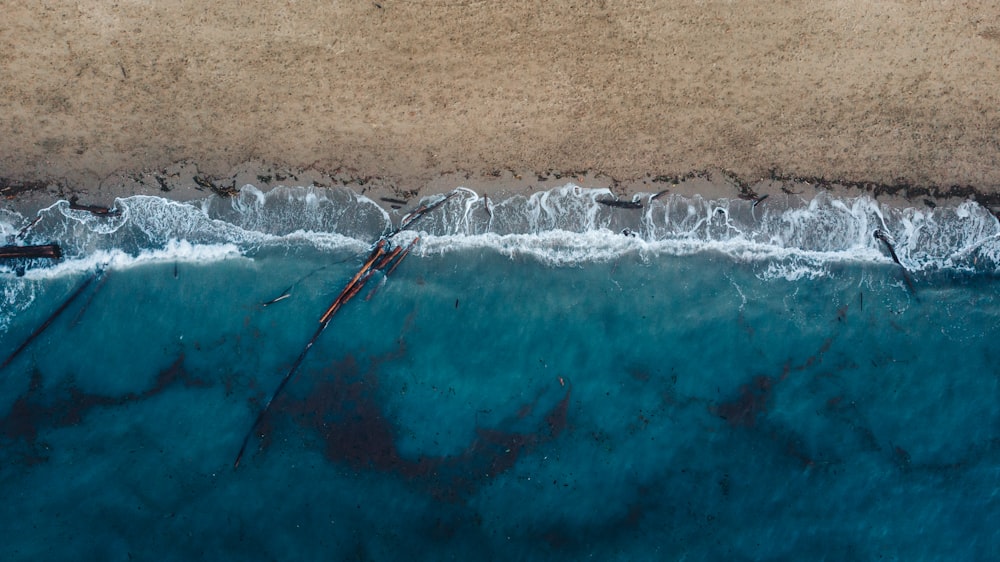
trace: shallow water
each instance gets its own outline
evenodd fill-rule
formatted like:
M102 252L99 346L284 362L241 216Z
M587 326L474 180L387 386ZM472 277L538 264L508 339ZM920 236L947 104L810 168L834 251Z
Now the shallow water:
M914 211L894 213L868 201L821 201L813 212L775 207L770 224L745 202L668 201L636 216L569 199L573 190L548 194L553 201L509 212L469 196L421 223L422 244L389 278L374 280L334 318L265 418L237 471L232 466L244 433L316 328L318 318L365 258L368 244L396 217L335 210L368 203L338 193L309 230L290 227L315 193L299 190L273 213L212 200L197 208L135 198L116 227L53 207L32 236L59 239L70 256L54 268L32 263L22 278L10 269L2 279L6 302L0 352L5 358L100 265L109 264L53 324L0 374L0 519L8 537L0 546L3 559L137 558L530 559L874 559L986 559L1000 544L999 283L994 266L996 225L970 207L922 217L919 231L971 232L935 249L913 242ZM876 223L895 235L914 290L865 229ZM640 235L633 239L616 233L629 225ZM165 222L163 208L187 218ZM289 298L261 307L290 288Z

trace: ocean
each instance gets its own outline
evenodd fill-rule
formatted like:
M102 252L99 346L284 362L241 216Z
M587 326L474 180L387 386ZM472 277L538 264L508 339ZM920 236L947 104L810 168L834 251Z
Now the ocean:
M0 357L14 355L0 373L0 560L192 560L196 559L351 560L987 560L1000 546L1000 223L975 202L931 208L893 208L867 197L776 196L760 201L641 195L639 208L606 206L610 191L569 186L495 201L465 189L424 199L426 213L386 212L375 202L345 189L244 187L239 196L183 203L143 195L116 200L114 214L98 216L61 201L31 217L0 210L0 234L21 244L59 243L64 257L1 263ZM365 277L366 283L321 329L320 319L385 235L396 248L415 244L408 258ZM248 431L246 453L233 466Z

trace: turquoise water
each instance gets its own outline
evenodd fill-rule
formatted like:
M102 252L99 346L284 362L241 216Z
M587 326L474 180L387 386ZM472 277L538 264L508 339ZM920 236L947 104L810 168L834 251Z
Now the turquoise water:
M997 219L971 204L932 211L890 210L869 199L782 201L753 209L748 202L672 198L637 211L605 208L592 202L601 192L571 188L499 203L466 192L397 237L423 236L416 250L388 279L377 278L337 314L266 415L237 471L232 464L247 429L315 330L321 314L365 259L370 244L400 219L347 192L292 189L186 205L146 197L121 200L122 217L98 218L55 204L25 239L29 242L58 241L68 254L59 264L28 263L23 277L10 264L0 278L6 300L0 324L0 355L7 356L99 267L101 274L0 375L0 481L3 560L28 559L517 559L989 559L1000 545L1000 333ZM891 233L914 286L870 233L876 227ZM2 232L13 235L27 219L9 215Z

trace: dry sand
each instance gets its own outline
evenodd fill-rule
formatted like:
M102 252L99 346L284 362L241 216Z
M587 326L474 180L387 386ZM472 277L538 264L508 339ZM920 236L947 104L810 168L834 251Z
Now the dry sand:
M134 192L191 192L251 183L337 182L403 196L462 185L485 188L535 189L570 178L627 191L655 191L691 171L712 170L695 188L776 191L789 185L760 178L824 178L874 192L907 196L972 195L991 205L1000 189L1000 5L996 2L839 0L823 1L440 1L421 0L248 2L239 0L67 1L5 1L0 48L0 192L17 200L26 189L38 197L64 196L69 190L96 199Z

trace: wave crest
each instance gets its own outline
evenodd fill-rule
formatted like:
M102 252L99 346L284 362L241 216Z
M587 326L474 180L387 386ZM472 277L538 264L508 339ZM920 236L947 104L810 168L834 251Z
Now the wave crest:
M774 196L758 206L747 200L669 195L654 200L648 193L634 196L640 208L623 208L601 204L615 198L608 189L589 189L570 184L560 188L495 200L463 187L447 202L412 225L424 235L419 253L442 253L471 249L490 249L512 257L525 256L558 266L610 260L629 253L645 258L716 252L740 262L759 262L762 277L797 278L819 274L832 262L891 263L887 252L871 234L878 228L892 235L901 262L912 271L950 270L997 273L1000 266L1000 223L986 209L971 201L929 209L891 207L865 196L840 198L822 192L809 200L791 196ZM149 196L134 196L116 200L117 216L99 216L72 208L63 200L39 212L40 218L25 238L25 243L59 242L67 262L92 262L98 256L117 253L116 263L149 258L149 252L166 251L179 260L192 253L177 246L178 240L190 245L228 248L212 255L227 256L230 250L251 258L264 249L291 249L307 245L321 251L361 251L405 217L399 212L388 213L372 200L345 188L279 187L265 193L248 184L232 199L215 196L190 204ZM11 239L26 220L8 212L0 217L0 232ZM441 199L438 194L423 199L428 203Z

